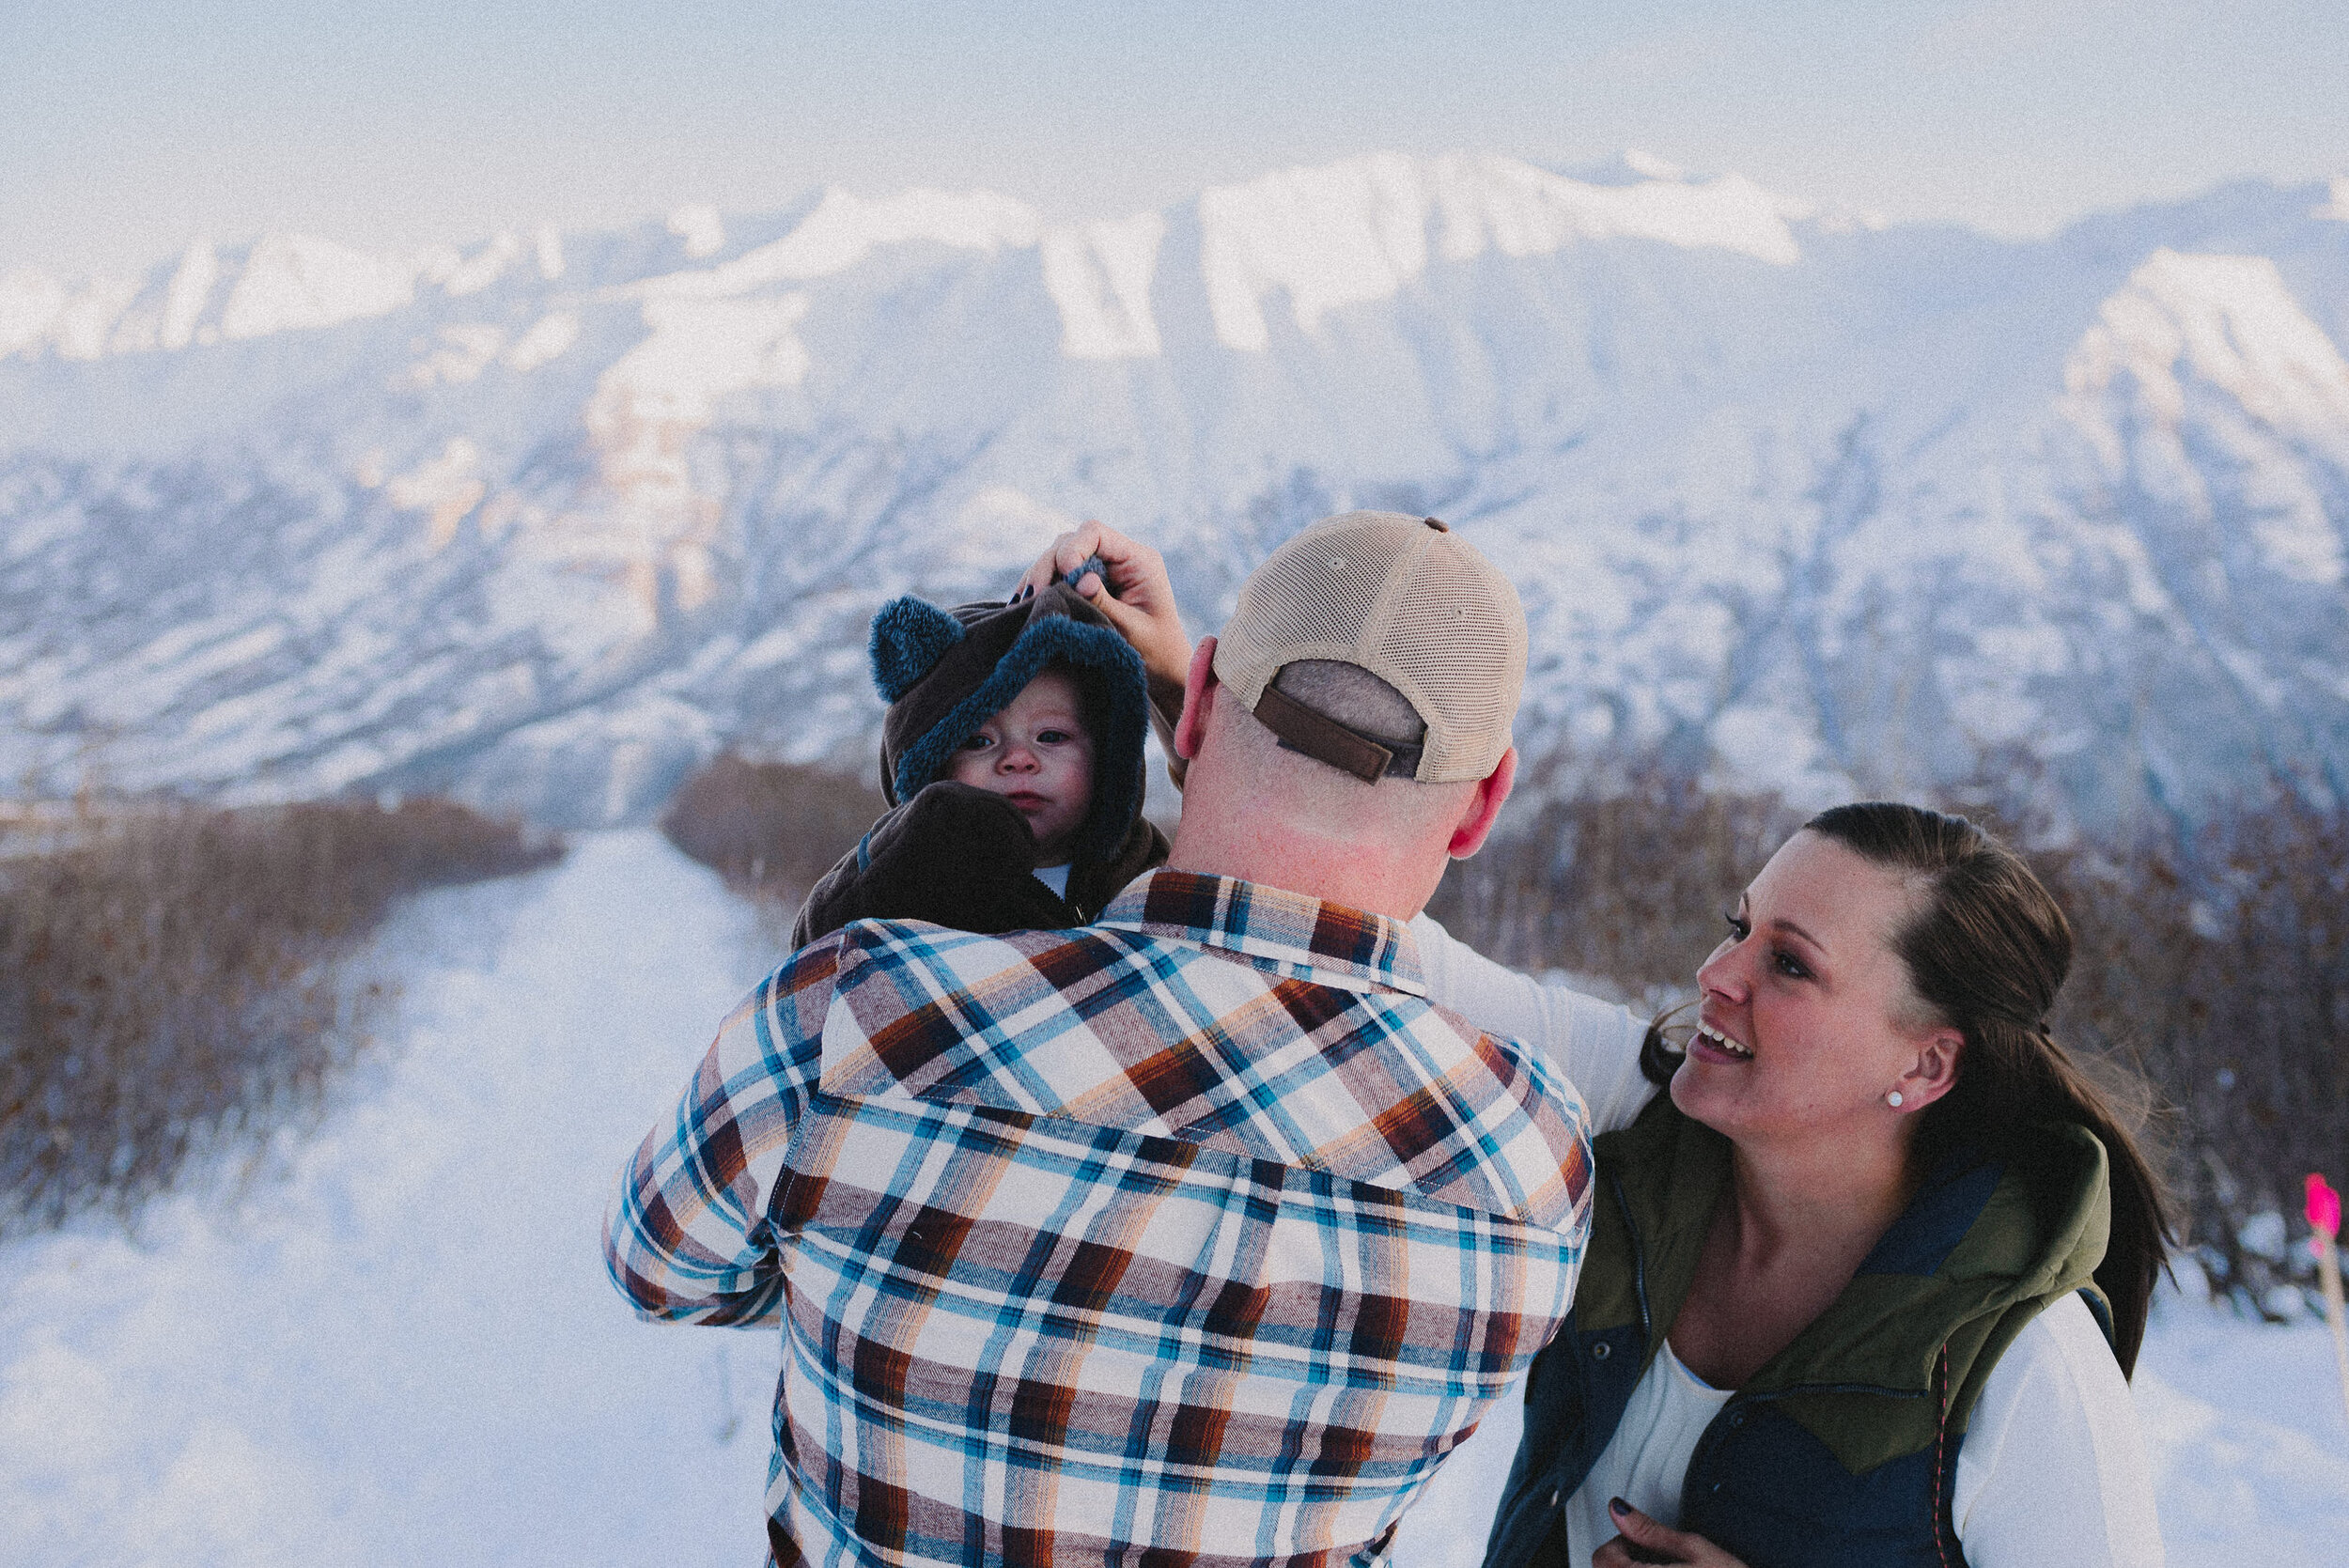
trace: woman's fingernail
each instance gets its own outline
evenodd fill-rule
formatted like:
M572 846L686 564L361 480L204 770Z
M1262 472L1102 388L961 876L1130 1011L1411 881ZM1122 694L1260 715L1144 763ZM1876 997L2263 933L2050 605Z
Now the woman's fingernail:
M1610 1498L1608 1505L1610 1514L1618 1516L1626 1514L1631 1512L1630 1506L1622 1497Z

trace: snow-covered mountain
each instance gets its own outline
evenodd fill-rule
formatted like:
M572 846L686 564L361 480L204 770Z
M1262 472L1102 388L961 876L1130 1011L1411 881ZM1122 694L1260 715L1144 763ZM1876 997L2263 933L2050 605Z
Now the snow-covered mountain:
M2249 182L2025 242L1806 211L1737 177L1695 179L1641 157L1567 175L1497 157L1377 158L1281 172L1122 221L1056 227L1000 195L916 191L876 201L832 190L757 219L694 209L620 233L504 235L472 251L383 257L294 235L188 253L127 283L0 278L0 776L33 788L178 786L245 796L435 786L567 823L638 818L718 745L863 763L879 710L863 675L863 622L889 594L989 595L1058 527L1098 515L1166 549L1199 629L1212 629L1246 567L1304 520L1349 503L1439 512L1514 573L1534 623L1523 746L1586 758L1657 747L1736 780L1822 797L1967 774L1987 751L2029 747L2092 811L2149 795L2190 805L2270 760L2349 781L2349 179L2295 189Z

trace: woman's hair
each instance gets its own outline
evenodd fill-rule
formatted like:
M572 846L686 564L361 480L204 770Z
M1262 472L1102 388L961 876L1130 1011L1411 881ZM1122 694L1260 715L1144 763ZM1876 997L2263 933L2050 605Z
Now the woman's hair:
M2125 1375L2134 1369L2155 1285L2173 1238L2163 1187L2131 1130L2135 1121L2048 1032L2046 1020L2073 957L2073 935L2063 911L2018 855L1968 819L1899 803L1867 802L1837 806L1812 818L1804 827L1914 882L1923 894L1918 910L1891 940L1918 997L1965 1039L1953 1088L1921 1114L1916 1154L1928 1169L1952 1147L1970 1144L1995 1156L2026 1143L2034 1127L2059 1121L2079 1124L2097 1138L2108 1153L2111 1195L2110 1241L2093 1277L2112 1307L2115 1351Z

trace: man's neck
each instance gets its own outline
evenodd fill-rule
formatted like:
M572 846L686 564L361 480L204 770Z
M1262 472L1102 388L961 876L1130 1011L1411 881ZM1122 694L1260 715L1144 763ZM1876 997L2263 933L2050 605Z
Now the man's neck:
M1178 828L1167 869L1229 877L1281 889L1330 903L1408 922L1421 911L1433 888L1424 871L1397 865L1391 856L1340 841L1321 839L1276 823L1237 826L1237 831L1210 834Z

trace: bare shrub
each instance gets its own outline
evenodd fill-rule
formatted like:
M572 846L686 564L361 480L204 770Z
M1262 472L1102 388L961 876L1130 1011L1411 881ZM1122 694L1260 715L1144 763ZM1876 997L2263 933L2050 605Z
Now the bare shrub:
M316 1108L332 1075L355 1056L381 987L346 986L339 965L400 895L419 889L505 875L559 859L561 846L444 800L422 799L390 808L359 800L228 811L180 805L75 814L53 845L0 858L0 1232L54 1224L92 1206L126 1214L172 1182L199 1149L254 1141L285 1120Z
M2274 1286L2311 1282L2310 1260L2255 1216L2296 1216L2303 1174L2349 1171L2349 809L2315 801L2279 778L2246 802L2190 830L2167 820L2139 824L2125 839L2061 856L2042 871L2074 917L2081 950L2057 1019L2061 1031L2141 1062L2166 1102L2170 1179L2191 1247L2213 1284L2248 1311L2266 1312Z
M661 815L661 829L678 850L719 872L734 889L766 907L783 906L786 929L789 912L830 867L858 841L884 807L876 791L852 777L817 768L750 761L729 751L681 784Z
M1707 791L1697 780L1648 762L1626 772L1622 794L1554 796L1514 821L1477 857L1453 864L1428 908L1454 934L1503 963L1525 970L1559 969L1609 982L1630 997L1692 989L1694 971L1723 933L1723 917L1738 891L1801 818L1774 796Z

